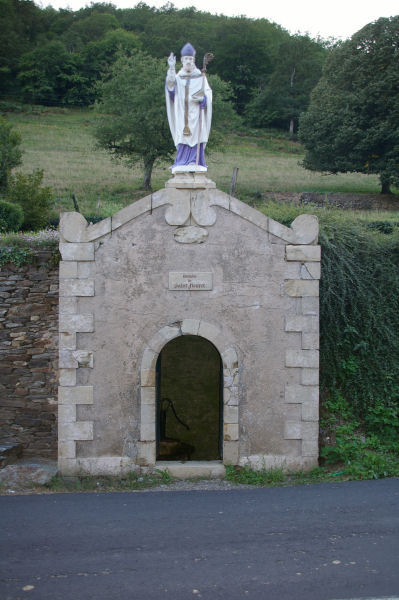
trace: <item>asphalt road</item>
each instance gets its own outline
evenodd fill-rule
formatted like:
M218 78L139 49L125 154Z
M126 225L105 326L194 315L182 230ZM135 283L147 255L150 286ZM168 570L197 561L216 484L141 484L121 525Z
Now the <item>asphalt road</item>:
M210 491L33 495L0 497L0 596L1 600L31 599L50 600L124 599L135 600L170 599L174 600L209 599L331 600L336 599L399 597L399 478L375 481L327 484L281 488Z

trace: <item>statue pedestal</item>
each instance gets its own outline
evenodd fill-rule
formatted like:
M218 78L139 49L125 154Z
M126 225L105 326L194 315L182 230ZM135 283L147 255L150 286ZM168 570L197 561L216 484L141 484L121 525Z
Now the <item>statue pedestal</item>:
M189 165L180 165L175 167L171 167L171 170L172 174L178 173L195 172L207 172L208 168L201 165L198 165L193 164Z
M189 189L216 189L216 183L206 177L206 171L196 172L191 171L189 172L176 172L173 177L166 182L165 185L166 188Z

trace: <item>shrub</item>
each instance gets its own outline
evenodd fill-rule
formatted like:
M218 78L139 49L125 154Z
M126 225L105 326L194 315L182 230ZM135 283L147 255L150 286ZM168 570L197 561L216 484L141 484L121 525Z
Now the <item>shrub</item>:
M0 233L9 232L15 232L19 230L22 224L23 220L23 212L20 206L6 201L0 200Z
M22 225L22 229L36 231L46 226L49 218L51 204L53 200L51 188L42 186L43 174L42 170L37 170L32 173L27 175L19 173L10 179L7 191L7 200L22 207L24 218Z
M6 191L10 174L12 169L21 164L21 159L22 153L20 149L21 137L19 133L13 129L6 119L0 116L0 193L4 193Z

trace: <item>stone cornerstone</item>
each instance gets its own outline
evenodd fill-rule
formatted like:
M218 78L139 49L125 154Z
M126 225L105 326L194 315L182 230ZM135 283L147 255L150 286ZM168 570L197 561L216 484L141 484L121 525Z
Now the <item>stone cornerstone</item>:
M289 229L220 190L202 173L177 174L162 189L126 207L112 217L90 226L80 213L63 213L60 226L60 262L59 441L59 469L62 474L120 474L136 468L156 467L157 412L156 363L162 349L170 340L184 335L201 336L213 344L221 356L223 372L223 426L222 463L303 470L318 464L319 304L320 248L317 244L318 226L316 216L299 215Z

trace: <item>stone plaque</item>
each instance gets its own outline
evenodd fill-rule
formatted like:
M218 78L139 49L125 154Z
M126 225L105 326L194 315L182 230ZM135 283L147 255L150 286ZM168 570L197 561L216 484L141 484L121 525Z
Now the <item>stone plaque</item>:
M169 290L195 291L212 290L213 288L212 272L192 272L188 271L186 272L169 272Z

